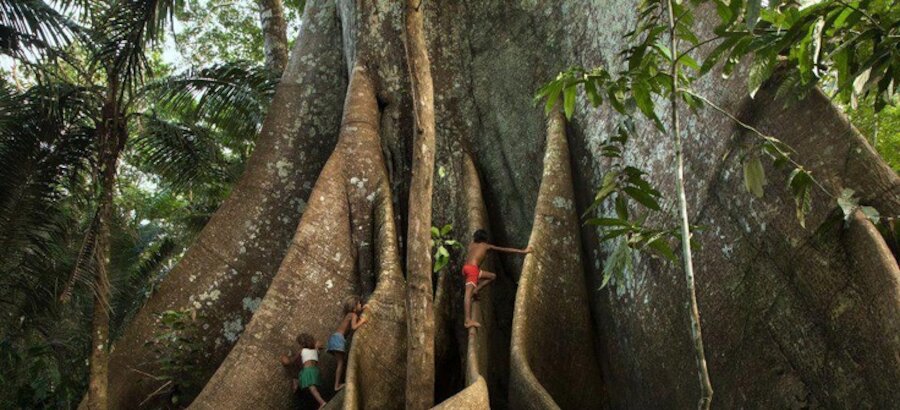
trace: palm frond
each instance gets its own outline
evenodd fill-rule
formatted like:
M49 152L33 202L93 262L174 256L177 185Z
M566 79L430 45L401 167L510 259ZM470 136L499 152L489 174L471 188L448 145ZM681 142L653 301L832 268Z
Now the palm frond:
M218 145L207 130L201 127L188 125L167 121L153 114L146 114L139 117L137 133L130 143L130 148L134 151L133 160L136 165L161 177L164 182L175 190L186 190L195 185L205 181L213 181L224 177L222 165L224 161Z
M106 67L107 75L113 77L112 81L124 85L118 92L135 91L143 83L144 77L150 70L147 58L147 48L161 41L165 24L172 21L176 7L182 7L183 0L119 0L109 8L109 14L104 19L106 24L96 33L94 41L99 44L94 57Z
M35 49L46 49L50 47L59 47L71 41L78 28L75 24L52 7L42 0L0 0L0 52L18 56L28 47Z
M116 275L113 279L112 286L114 292L112 296L113 314L111 329L119 332L123 327L142 305L149 295L148 289L155 276L159 275L167 267L166 263L174 257L180 249L178 242L168 237L157 237L141 249L140 249L135 262L131 267L122 270L120 275Z
M0 239L10 233L9 224L13 217L20 220L32 210L57 201L63 196L71 193L71 184L67 184L89 169L94 159L92 111L95 107L92 94L83 88L65 84L34 86L23 93L0 89L0 232Z
M12 311L38 311L50 301L55 301L58 291L56 284L71 268L75 251L69 247L83 231L82 221L83 181L93 162L93 133L88 113L91 109L82 88L66 84L47 84L33 87L22 93L0 88L0 249L4 250L0 263L0 297L6 299L12 294Z
M98 223L97 213L95 212L85 233L72 270L72 273L59 297L60 302L67 303L71 298L75 286L79 283L85 283L90 284L96 275L96 263L95 255L97 243Z
M259 131L277 82L277 77L260 65L244 62L233 62L189 71L152 82L145 87L144 92L153 97L159 107L177 113L186 119L208 123L214 129L222 132L228 137L234 148L253 140Z

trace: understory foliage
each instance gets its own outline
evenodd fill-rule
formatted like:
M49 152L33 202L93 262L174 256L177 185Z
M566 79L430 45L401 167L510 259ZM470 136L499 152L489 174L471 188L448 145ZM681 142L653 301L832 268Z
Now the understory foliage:
M198 321L196 311L192 310L168 310L157 314L157 330L154 337L146 343L153 351L161 373L153 377L156 381L163 382L160 388L145 400L153 400L158 396L165 397L163 401L177 407L182 401L182 396L194 397L201 386L187 385L186 381L195 380L199 367L197 361L202 350L202 345L200 341L188 336L196 331Z
M451 256L450 251L453 249L458 249L462 248L462 244L452 237L452 233L453 227L449 223L440 228L434 227L431 228L431 240L434 251L433 258L433 273L439 273L450 261Z
M181 14L183 3L176 1L15 1L0 1L0 52L13 62L13 71L2 71L0 78L0 298L0 355L4 364L0 372L0 408L72 408L79 404L86 387L96 264L93 260L98 203L99 163L98 129L104 121L101 109L112 93L116 93L129 138L122 151L114 192L110 239L109 294L110 336L115 338L228 195L250 154L277 81L258 61L234 61L177 70L161 61L158 39L164 36L174 10ZM169 339L160 360L169 352L190 347L190 341ZM191 23L197 29L214 23L204 20ZM163 322L174 329L184 324L171 320ZM249 33L261 48L261 33ZM185 369L174 369L169 377L176 377ZM176 392L162 392L177 400Z

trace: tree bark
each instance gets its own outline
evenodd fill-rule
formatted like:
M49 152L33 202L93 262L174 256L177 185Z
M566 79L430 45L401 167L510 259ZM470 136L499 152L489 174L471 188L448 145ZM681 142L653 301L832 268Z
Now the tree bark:
M586 408L600 408L606 405L603 378L595 353L588 303L588 293L585 283L578 230L579 222L575 207L573 184L564 119L560 111L554 110L548 120L543 173L530 242L534 252L525 257L517 294L511 341L510 394L510 407L518 409Z
M248 337L242 337L192 405L193 409L242 408L275 408L292 406L292 395L288 386L273 381L284 380L285 373L296 378L296 372L285 372L277 363L277 357L289 349L299 349L293 341L296 334L307 331L323 342L335 329L341 318L339 307L347 296L359 294L355 246L351 240L351 232L358 228L351 219L351 214L379 212L375 206L390 198L390 192L384 189L387 177L379 141L379 115L374 85L366 69L359 65L353 71L347 93L339 142L323 170L311 195L310 205L302 217L288 251L263 301L247 327ZM323 381L333 380L334 361L331 355L322 354L319 363ZM332 396L331 382L318 389L326 396ZM378 242L375 247L391 247L391 243ZM382 257L386 268L391 269L390 261ZM392 383L388 378L382 377L378 383ZM391 275L388 270L382 277Z
M411 181L410 188L407 245L407 274L408 286L407 301L408 335L406 397L406 408L416 410L433 407L435 374L434 343L434 320L431 248L432 200L434 165L435 129L433 84L423 24L422 0L407 0L405 46L411 89L415 126Z
M288 50L287 29L284 17L283 5L281 0L257 0L260 14L260 23L263 34L264 40L265 67L278 76L281 77L288 63Z
M239 182L180 262L166 277L115 343L110 359L110 408L129 408L135 406L160 387L161 383L146 375L161 375L153 351L144 344L156 334L156 313L168 310L193 309L197 314L197 334L186 334L202 346L198 357L191 358L197 369L196 379L178 381L185 385L186 400L200 388L215 371L232 347L259 303L284 256L307 202L310 191L337 139L343 92L346 87L346 74L340 49L340 28L334 3L330 1L310 1L304 15L304 22L294 55L277 89L254 151Z
M385 168L383 168L376 199L373 224L377 233L375 238L377 275L371 282L377 282L377 287L367 302L370 308L366 315L369 322L353 334L346 375L346 385L342 391L344 395L342 408L350 410L365 408L382 409L403 408L403 402L399 399L405 395L407 338L406 297L406 288L397 240L398 234L395 224L390 186Z

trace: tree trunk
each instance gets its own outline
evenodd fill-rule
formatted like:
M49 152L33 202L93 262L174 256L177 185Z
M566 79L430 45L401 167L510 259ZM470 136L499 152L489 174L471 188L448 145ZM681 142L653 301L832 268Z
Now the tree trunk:
M263 34L264 40L265 67L278 76L281 77L288 63L288 50L287 29L284 17L283 5L281 0L258 0L258 4L260 16L260 23Z
M132 408L158 386L130 368L156 373L143 341L152 336L152 311L201 305L205 342L198 386L216 371L195 404L199 407L291 407L290 379L297 376L275 362L301 329L326 338L340 317L338 303L345 294L373 292L372 321L360 329L350 355L347 390L339 396L343 408L399 406L406 401L406 347L434 345L435 385L423 387L446 408L507 406L496 394L508 390L509 407L694 407L700 394L679 266L637 256L621 281L598 291L607 249L598 244L598 231L579 222L608 166L597 148L614 130L617 114L579 99L575 117L566 125L556 113L549 121L531 99L536 88L570 65L593 66L616 55L637 9L635 2L444 1L427 3L422 26L433 79L435 176L430 194L414 178L434 175L419 156L418 93L406 60L406 4L402 2L310 1L301 35L244 178L192 248L117 344L111 359L110 407ZM828 221L836 207L816 192L806 231L793 219L793 200L780 184L770 184L762 201L742 191L740 151L748 139L726 118L712 111L689 116L683 111L684 172L692 189L685 194L689 220L710 228L693 234L702 247L693 255L709 372L716 387L716 407L890 407L899 400L900 366L900 272L873 226L857 219L846 229ZM717 104L798 149L797 157L833 194L850 187L883 214L900 215L900 181L820 92L789 108L774 99L776 82L763 87L753 100L746 97L746 72L724 79L712 74L697 90ZM462 236L471 227L467 154L478 171L486 216L480 221L498 243L522 245L531 238L536 251L524 260L513 255L496 258L510 286L519 279L514 313L512 291L498 281L488 287L494 318L476 338L472 362L461 320L460 253L435 279L434 335L411 330L430 314L400 301L407 284L398 278L402 266L410 283L423 280L420 226L452 224ZM646 122L624 156L629 164L648 169L650 179L676 207L672 144ZM334 145L342 97L347 96L340 142L320 176L319 169ZM697 27L713 27L714 11L698 11ZM334 363L325 353L320 364L327 386ZM298 207L316 178L316 188L302 217ZM491 364L466 383L466 365L483 369L486 356ZM249 326L223 365L238 328ZM266 294L252 320L242 300L253 306ZM345 77L355 66L352 91L345 93ZM420 207L431 197L432 223ZM765 171L774 179L788 176L771 167ZM488 300L482 300L478 312L486 315ZM482 337L492 346L484 357Z
M307 205L309 193L336 141L340 120L342 93L346 86L346 73L343 69L337 11L333 3L320 4L311 1L305 12L303 28L292 60L277 89L252 156L241 179L176 267L172 270L114 344L110 359L110 408L131 408L142 402L163 383L151 377L162 375L154 352L144 344L155 336L157 312L188 309L196 311L198 334L186 334L203 347L192 365L197 369L196 379L179 380L189 400L192 391L196 394L229 352L260 302L284 256L298 222Z
M412 94L415 129L409 203L407 254L407 276L408 282L407 305L408 323L407 354L406 409L423 410L433 406L435 373L434 343L435 329L433 303L431 244L433 175L434 171L435 127L433 86L423 24L423 0L407 0L405 48Z
M118 162L127 136L123 116L119 111L117 99L116 75L109 74L111 84L107 93L107 100L101 110L101 122L97 128L99 152L98 158L99 166L98 178L100 183L99 188L97 219L94 252L96 273L93 283L94 297L92 318L88 405L91 410L104 410L109 408L109 362L110 340L109 336L110 318L110 284L109 279L110 257L110 229L114 208L114 196Z

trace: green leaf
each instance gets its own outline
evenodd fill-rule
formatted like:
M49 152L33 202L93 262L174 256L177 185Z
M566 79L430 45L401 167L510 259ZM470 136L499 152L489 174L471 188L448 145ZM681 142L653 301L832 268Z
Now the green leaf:
M615 171L610 171L604 175L601 188L598 192L595 197L595 201L603 201L607 197L613 192L614 192L617 186L617 179L620 173Z
M679 60L680 63L694 70L699 72L701 68L699 64L693 57L688 54L683 54Z
M745 20L748 29L752 31L756 25L759 19L760 10L761 6L761 0L747 0Z
M754 58L751 64L748 79L748 88L751 99L755 96L761 86L774 72L776 65L776 59L774 55L769 55L757 54Z
M448 224L446 224L441 228L440 232L440 236L443 237L447 236L451 232L453 228L452 225Z
M571 119L574 112L577 87L576 85L571 85L565 88L564 95L564 109L565 115L567 119Z
M672 61L672 55L671 50L665 45L659 42L657 42L654 46L666 60L671 61Z
M645 81L635 81L632 85L632 92L638 107L645 115L649 117L654 116L655 118L654 106L648 85Z
M604 262L603 274L604 276L601 285L601 289L606 286L612 277L622 278L627 271L631 270L633 265L632 256L632 249L628 246L626 241L623 240L618 242L618 243L614 249Z
M649 242L647 246L653 249L662 256L671 261L677 262L677 258L675 254L669 245L664 238L660 238Z
M805 217L811 210L811 189L813 181L811 175L806 171L801 168L797 168L790 174L788 184L794 198L796 207L796 215L801 226L805 228Z
M737 34L731 34L724 39L710 54L706 56L700 70L701 75L707 73L718 64L722 57L730 53L730 51L743 37Z
M439 255L435 260L433 271L435 273L439 272L442 269L449 263L449 257L441 255ZM440 248L438 249L442 249L444 248Z
M554 106L562 90L563 85L560 80L556 80L545 86L547 87L543 95L547 96L546 97L546 101L544 109L546 115L552 112Z
M622 114L628 114L627 110L624 104L625 100L625 95L622 91L618 86L616 86L607 88L607 93L610 104L616 111Z
M598 92L596 85L594 81L590 79L587 79L584 84L586 93L589 100L593 107L597 107L601 105L603 101L602 95Z
M435 239L440 238L440 232L437 227L432 226L431 229L431 237Z
M626 187L622 189L627 193L627 194L638 202L650 209L659 211L661 208L656 200L651 195L646 192L635 187Z
M626 201L624 196L620 194L616 197L615 204L615 210L618 217L622 219L627 220L629 216L629 214Z
M868 206L862 206L860 209L861 211L871 222L877 226L880 221L880 213L874 207Z
M626 220L615 218L591 218L586 221L587 224L598 226L631 226L630 222Z
M744 183L748 192L759 198L763 197L763 188L766 184L766 179L763 167L759 157L757 155L753 155L745 161L743 165Z

